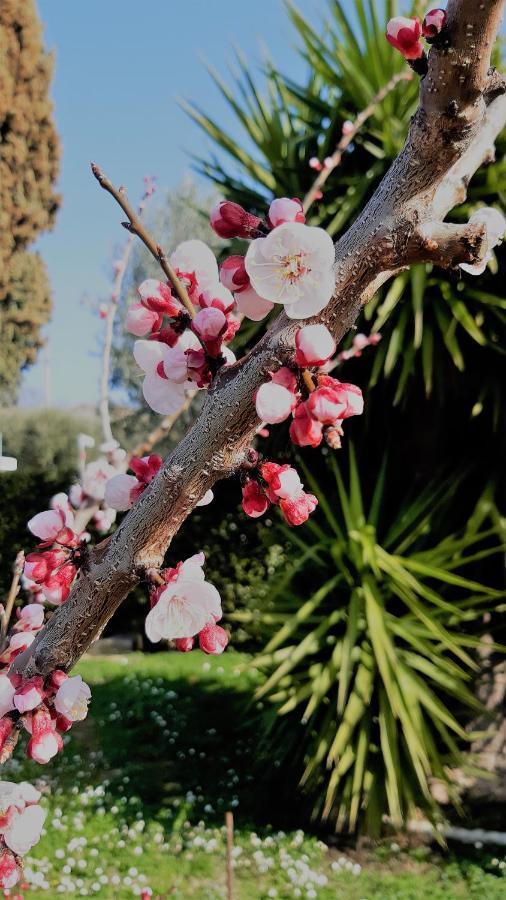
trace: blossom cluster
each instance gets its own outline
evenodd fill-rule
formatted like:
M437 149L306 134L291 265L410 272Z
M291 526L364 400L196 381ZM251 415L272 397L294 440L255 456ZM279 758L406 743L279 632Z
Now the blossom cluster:
M175 567L162 569L157 580L161 582L151 586L150 595L151 609L146 618L145 629L147 637L154 643L163 639L175 641L176 648L183 652L188 652L193 648L196 636L201 650L210 654L221 654L228 644L228 636L225 630L216 623L222 618L221 599L216 587L205 580L203 569L205 558L204 553L199 553L184 561L179 562Z
M316 507L318 502L315 496L305 492L299 476L295 469L288 464L281 465L273 462L264 462L259 465L254 473L249 473L244 479L242 490L242 506L245 513L252 518L256 518L264 514L271 504L279 506L281 512L288 525L293 526L303 524Z
M4 891L8 891L18 883L22 875L21 861L20 857L26 854L37 843L40 838L46 816L46 812L38 805L41 794L36 788L26 782L14 783L6 781L0 781L0 886Z
M351 416L360 415L363 410L363 399L361 389L355 385L343 383L323 372L316 375L316 383L309 377L310 389L306 399L302 399L302 387L296 373L287 367L282 367L275 372L270 373L270 381L261 385L254 397L257 414L262 421L268 424L276 424L293 416L289 431L292 442L298 446L319 446L324 438L331 447L339 448L343 421ZM307 325L298 330L295 337L295 364L303 369L324 367L336 351L335 342L324 324Z
M17 674L0 673L0 757L5 760L11 754L22 727L31 736L27 744L27 756L41 764L45 764L63 749L62 734L69 730L74 722L81 721L86 717L91 693L89 688L79 675L70 677L61 670L55 670L45 681L40 675L26 679Z
M389 20L387 25L386 36L389 43L402 54L405 59L417 71L424 75L423 68L417 69L417 61L425 60L425 51L421 40L423 36L428 43L432 43L439 39L444 33L447 20L447 15L444 9L437 8L428 12L421 23L417 17L410 18L402 16L397 16Z

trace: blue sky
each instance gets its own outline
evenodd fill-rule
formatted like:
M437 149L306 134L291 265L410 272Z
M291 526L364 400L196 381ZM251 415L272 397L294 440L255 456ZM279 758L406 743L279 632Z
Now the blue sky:
M145 0L87 0L73 3L60 0L37 0L47 48L55 50L56 62L52 93L63 153L59 188L64 198L54 231L43 236L36 244L47 264L53 289L54 309L48 333L53 406L65 406L95 402L97 396L99 320L90 310L90 300L109 294L110 259L122 238L121 215L110 197L100 191L89 173L89 160L95 160L115 182L127 185L132 200L138 198L145 173L157 175L160 195L178 183L190 168L187 152L202 152L203 136L177 105L178 96L195 100L223 125L235 129L235 123L202 64L202 55L224 75L235 43L240 46L253 68L260 68L262 46L267 46L280 68L296 77L304 74L304 65L295 52L295 35L281 0ZM43 366L41 360L25 374L20 400L23 405L39 405L42 401ZM325 0L298 0L298 9L317 22L325 9Z

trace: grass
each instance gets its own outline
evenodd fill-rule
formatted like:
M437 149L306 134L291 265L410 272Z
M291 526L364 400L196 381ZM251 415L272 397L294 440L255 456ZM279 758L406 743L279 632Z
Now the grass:
M41 898L92 896L114 900L139 896L143 887L150 886L155 896L215 900L225 898L225 843L222 825L225 810L234 810L236 900L262 900L269 897L357 900L455 900L466 898L497 900L506 896L506 862L479 851L464 857L434 855L427 846L408 850L388 843L360 852L326 845L315 836L288 826L294 810L281 801L280 776L274 753L265 758L250 700L257 673L244 671L245 658L232 651L213 659L195 651L190 654L129 655L112 659L91 658L80 663L79 671L92 687L93 697L89 718L66 737L65 753L43 768L24 759L21 751L5 768L4 778L38 780L49 812L44 837L26 860L27 895Z

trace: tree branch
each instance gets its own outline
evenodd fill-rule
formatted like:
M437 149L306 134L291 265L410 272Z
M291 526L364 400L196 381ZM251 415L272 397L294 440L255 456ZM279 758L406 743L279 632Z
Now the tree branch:
M449 43L440 49L433 45L429 55L429 71L422 84L420 106L413 120L406 145L356 222L336 245L336 293L316 320L325 323L338 343L353 324L363 305L393 273L419 259L448 263L455 246L441 224L486 154L506 118L505 98L487 94L490 55L503 4L497 0L448 0ZM28 676L38 673L46 675L56 668L70 669L100 632L124 598L149 567L159 568L171 540L207 490L219 479L234 473L244 460L259 423L252 398L268 371L294 359L294 337L298 324L281 313L254 349L241 361L220 371L209 391L200 416L114 534L93 551L88 571L81 573L68 601L59 608L28 650L14 662L14 669ZM430 249L430 229L437 223L437 234L445 239L436 249Z

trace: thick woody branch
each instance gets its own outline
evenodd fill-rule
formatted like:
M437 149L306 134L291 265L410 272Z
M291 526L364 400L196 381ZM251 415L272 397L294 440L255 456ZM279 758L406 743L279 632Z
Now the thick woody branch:
M490 54L502 4L497 0L449 0L450 39L446 47L430 49L428 74L422 85L421 104L412 123L406 145L359 218L336 245L335 296L316 320L326 324L338 343L356 320L362 306L392 274L413 262L413 257L448 263L448 254L460 254L463 240L472 241L476 254L481 237L477 230L446 228L442 221L483 159L506 119L505 98L486 95ZM159 567L170 542L203 495L219 479L231 475L242 463L259 424L252 398L269 370L293 360L295 331L300 326L282 313L248 356L232 366L222 369L209 391L200 416L114 534L93 551L88 571L81 573L68 601L57 611L26 653L15 661L14 668L26 675L47 674L55 668L70 669L99 633L130 590L149 569ZM431 250L425 245L431 240L439 246Z

